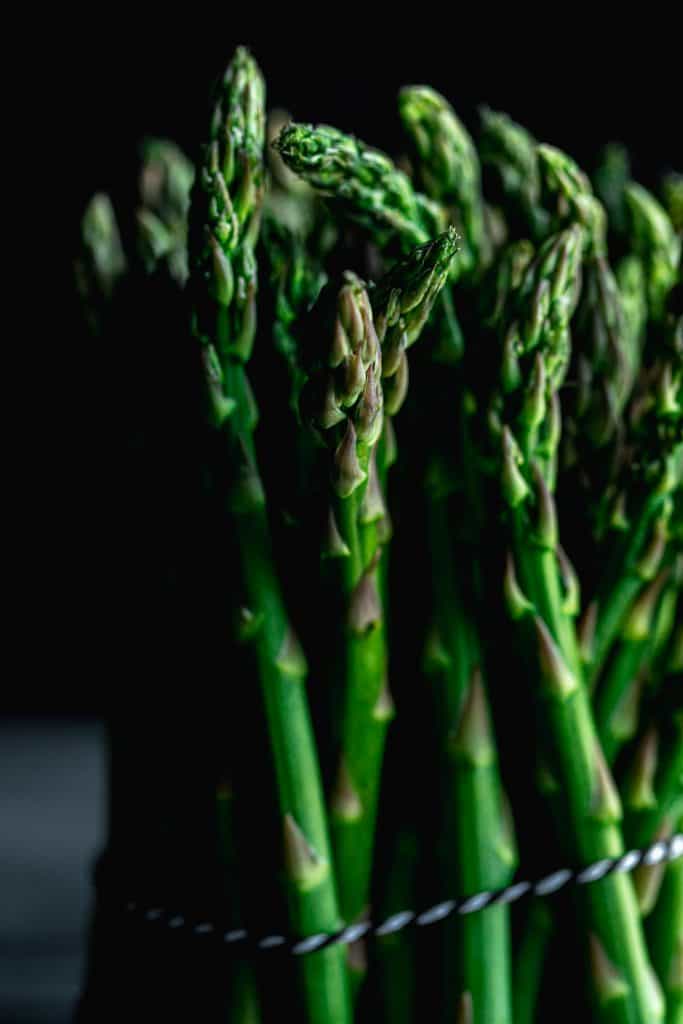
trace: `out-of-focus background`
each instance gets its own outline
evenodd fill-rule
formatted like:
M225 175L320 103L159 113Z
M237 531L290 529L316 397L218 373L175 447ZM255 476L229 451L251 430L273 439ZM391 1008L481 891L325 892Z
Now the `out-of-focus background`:
M493 8L476 29L452 16L441 24L430 7L425 26L412 24L421 11L394 13L391 33L366 34L361 10L321 9L315 19L294 8L286 32L275 25L264 7L259 30L213 14L175 21L169 9L150 25L107 9L96 24L64 17L47 46L47 75L34 93L28 67L16 91L26 90L30 142L14 162L36 179L28 206L32 261L22 265L27 290L20 342L39 334L40 366L16 386L20 409L13 437L25 442L20 458L21 522L31 541L14 545L20 566L12 599L21 619L15 677L0 693L0 989L0 1019L12 1024L68 1021L82 976L92 863L104 840L104 761L102 717L112 711L152 723L171 691L183 686L210 706L213 683L202 678L203 657L179 628L193 595L178 595L173 546L189 527L169 470L178 466L177 393L159 394L161 376L141 337L124 338L116 351L93 351L80 326L68 275L78 218L90 194L103 188L125 203L135 192L136 144L145 133L173 138L192 156L205 128L208 90L238 42L249 44L267 75L269 101L302 120L330 122L396 154L402 147L395 97L401 84L425 82L444 92L476 136L478 106L483 103L508 112L541 139L567 149L590 172L602 143L618 139L631 149L635 176L653 188L664 170L681 163L675 35L659 24L654 40L641 25L638 41L626 41L620 28L599 37L588 19L571 27L569 11L538 14L536 23L515 32L499 23ZM66 273L51 301L47 297L55 267ZM154 445L167 438L160 459L147 441L152 420Z

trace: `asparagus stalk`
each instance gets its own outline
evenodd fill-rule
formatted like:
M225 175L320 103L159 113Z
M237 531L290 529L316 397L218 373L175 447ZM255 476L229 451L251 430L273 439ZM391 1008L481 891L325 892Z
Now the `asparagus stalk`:
M234 803L235 798L231 785L224 780L217 788L216 797L218 856L222 871L222 895L227 911L227 919L232 928L243 927L244 922L241 918L241 898L238 881L240 876L236 840L236 827ZM253 964L238 957L231 966L230 990L224 1004L229 1018L237 1024L260 1024L261 1018L256 977Z
M337 929L340 922L332 869L320 775L305 693L306 664L288 618L272 558L265 499L257 467L253 437L256 418L245 369L251 350L255 326L256 268L254 254L263 189L264 89L260 72L247 51L238 49L219 87L208 144L193 197L193 329L201 347L207 374L207 389L213 425L224 434L230 462L229 513L238 542L242 575L252 621L258 624L253 639L272 751L282 820L292 929L304 935ZM301 970L306 1011L311 1022L348 1024L351 1014L342 948L333 947L302 959Z
M683 1020L683 858L679 858L666 867L666 875L649 931L654 965L659 977L665 994L667 1007L666 1024L680 1024ZM676 832L683 833L683 815L678 820Z
M376 526L385 513L375 451L382 426L383 409L397 413L404 390L401 367L406 365L405 349L417 339L447 275L457 242L451 230L399 262L372 293L372 306L362 283L352 276L340 292L327 369L311 381L317 400L313 402L315 425L328 437L333 453L333 521L346 604L345 680L342 719L341 754L337 784L332 800L331 815L342 911L346 920L354 920L363 910L368 899L375 818L385 734L393 709L386 682L387 656L380 586L382 552Z
M663 820L672 813L677 803L683 795L683 713L678 712L673 718L668 728L663 730L652 724L644 733L637 746L624 783L625 833L628 843L635 847L641 847L652 841Z
M544 245L535 263L530 266L519 293L520 355L544 360L545 374L534 373L522 400L519 428L523 443L517 444L509 428L503 430L503 493L510 512L512 543L522 587L533 605L538 656L542 677L542 711L570 825L572 854L582 863L617 855L624 849L620 832L621 808L597 735L581 673L575 635L562 606L554 557L557 544L557 528L553 497L540 466L536 467L532 490L531 476L537 447L544 425L543 413L564 376L569 356L568 320L576 300L576 278L582 230L574 226ZM634 1022L662 1020L663 1004L648 961L632 881L619 875L597 882L586 895L588 919L610 962L616 967L627 990L617 1019ZM529 507L534 491L536 498L536 513L532 518ZM538 389L539 377L543 378L544 388ZM503 408L513 405L509 396Z
M390 1024L410 1024L415 1019L417 982L415 966L415 938L410 932L405 931L380 937L375 952L383 1020ZM399 909L414 905L416 865L418 857L418 841L413 831L403 827L398 833L392 846L390 863L383 881L380 916L387 917Z
M425 668L437 687L436 702L442 752L441 773L443 781L444 885L451 890L454 875L457 892L465 895L503 886L509 882L515 867L516 852L507 828L501 801L502 788L482 669L482 655L476 624L455 574L455 565L462 562L463 551L457 559L451 540L451 519L442 485L443 472L433 466L428 476L432 482L429 518L429 543L432 559L435 619L426 653ZM446 956L456 958L456 970L447 962L447 977L457 987L446 994L446 1005L450 1008L453 996L466 989L470 994L474 1021L512 1021L509 919L508 908L499 905L460 921L453 947L447 946Z
M537 1017L537 1009L549 943L554 927L554 921L551 913L544 900L534 899L531 904L520 944L516 951L513 970L513 1019L516 1024L533 1024Z
M664 569L641 594L628 615L622 634L622 642L594 699L596 724L605 755L609 763L613 762L621 746L635 735L638 717L638 705L642 682L641 675L650 646L648 642L653 630L659 599L669 573Z

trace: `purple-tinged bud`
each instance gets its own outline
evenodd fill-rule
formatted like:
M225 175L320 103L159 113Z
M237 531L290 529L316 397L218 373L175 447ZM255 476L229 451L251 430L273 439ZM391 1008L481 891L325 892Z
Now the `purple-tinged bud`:
M209 244L211 251L211 266L212 270L210 288L213 297L221 306L228 307L232 300L234 292L234 278L232 264L214 236L209 234Z
M558 529L556 508L554 498L540 468L536 462L533 467L534 480L536 489L537 517L534 532L534 539L537 544L547 550L556 550L558 542Z
M350 550L340 533L333 510L330 506L328 513L327 525L322 552L323 558L342 558L350 556Z
M623 975L609 958L602 944L595 933L590 932L589 939L590 973L597 1000L600 1007L605 1007L616 1002L627 1003L630 995L630 988Z
M622 816L622 810L620 798L613 778L605 758L601 745L596 737L594 741L594 775L590 811L591 818L602 823L618 823Z
M389 329L382 350L382 377L387 378L394 376L399 368L401 359L407 347L407 333L401 320L399 323Z
M384 390L384 399L386 411L388 415L392 416L396 414L402 406L407 394L409 379L408 362L407 357L405 352L403 352L400 359L398 368L396 372L392 377L385 379Z
M353 284L347 284L340 290L338 303L339 313L343 326L354 351L360 346L364 336L364 325L361 310L355 293Z
M363 809L359 793L354 786L348 768L346 757L342 754L340 758L336 781L331 798L331 808L333 816L337 819L347 823L357 821L362 817Z
M363 574L351 595L348 613L348 625L352 632L362 635L374 628L381 622L382 616L381 600L378 589L374 565L371 565Z
M449 741L449 752L473 766L482 766L494 763L496 758L495 745L491 728L487 700L481 670L477 666L472 671L457 726Z
M324 430L328 430L345 419L346 415L344 411L339 404L335 389L334 379L332 374L328 374L327 385L324 393L322 406L316 417L317 424Z
M558 544L556 548L557 557L564 590L562 605L562 609L565 614L572 617L577 615L580 609L580 584L578 576L574 567L563 548Z
M347 426L343 437L334 454L334 474L333 481L336 492L342 498L348 498L353 492L366 478L366 473L362 470L358 457L356 432L351 419L347 419Z
M276 665L282 674L297 681L301 681L305 678L307 670L305 655L296 635L289 626L286 631L276 659Z
M284 818L284 849L287 878L300 889L304 891L315 887L328 875L329 865L308 840L291 814L286 814Z
M655 790L655 781L659 763L659 735L655 726L650 726L638 744L636 750L632 766L627 779L624 796L627 807L631 811L641 811L653 809L657 806L657 798Z
M340 390L340 398L341 402L344 407L350 407L356 402L364 387L366 374L362 359L360 348L352 354L350 358L342 368L343 372L343 385Z
M376 458L376 447L373 447L370 454L367 484L363 496L359 513L359 522L364 525L382 520L386 514L386 508L377 471Z
M594 651L595 632L597 621L598 606L596 601L592 601L589 605L582 617L579 624L578 633L579 648L581 660L584 665L590 665L593 659Z
M527 616L535 614L535 607L522 591L517 578L514 560L512 553L508 552L506 560L506 565L504 579L504 593L507 610L513 621L518 621Z
M567 664L544 622L538 616L534 620L537 637L539 661L544 682L551 695L561 700L565 700L578 691L579 683Z
M383 394L381 380L375 373L372 364L367 370L365 386L355 410L354 416L358 439L370 446L374 446L379 438L382 428Z
M331 368L335 368L343 363L345 363L351 354L351 349L348 338L340 317L338 316L335 321L332 344L328 359L328 364Z

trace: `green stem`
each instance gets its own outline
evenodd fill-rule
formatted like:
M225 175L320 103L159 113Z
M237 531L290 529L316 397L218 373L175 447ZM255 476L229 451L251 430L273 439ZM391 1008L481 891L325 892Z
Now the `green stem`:
M416 983L414 937L408 929L397 933L392 933L376 940L376 960L382 1017L386 1024L411 1024L415 1018ZM414 833L405 828L397 835L381 899L380 919L414 904L416 868L417 864L418 846Z
M504 822L501 784L481 669L481 656L475 626L466 609L453 571L454 560L446 502L435 497L430 503L430 547L432 552L436 627L439 648L435 676L438 687L438 718L442 734L444 791L444 820L448 876L454 873L458 892L466 895L508 884L515 867L515 851ZM509 913L504 905L466 916L458 923L457 972L447 971L457 982L457 992L447 992L447 1000L464 991L470 992L475 1021L501 1023L512 1020Z
M537 1019L537 1009L549 944L554 930L553 918L546 902L539 898L533 900L530 905L521 940L516 950L513 971L514 982L513 991L514 1024L533 1024Z
M280 810L285 823L285 850L287 857L290 907L293 929L302 935L333 931L340 926L328 838L321 781L305 690L306 664L292 631L273 564L264 495L256 467L242 447L233 446L243 454L229 499L240 552L242 573L250 611L260 625L253 640L261 682L277 782ZM343 950L337 946L301 958L304 994L310 1024L350 1024L351 1013Z
M555 767L564 797L573 854L578 863L590 863L606 858L619 856L624 850L619 825L622 809L598 741L586 690L571 674L546 629L539 625L540 652L547 692L542 703L546 727L553 743ZM639 911L631 879L623 874L605 878L586 887L585 898L589 924L626 987L628 995L620 1003L622 1011L618 1019L627 1024L654 1024L663 1018L663 1005L647 956Z
M628 844L634 848L641 848L652 841L663 820L671 811L683 794L683 712L678 712L673 718L671 731L662 741L652 729L643 737L635 753L635 761L623 788L625 809L624 833Z
M667 1009L666 1024L681 1024L683 1020L683 858L679 858L668 865L653 917L650 922L649 933L653 962L665 994ZM678 832L683 832L683 816L678 822Z
M222 872L222 896L225 901L230 927L240 927L245 924L241 916L238 856L235 841L234 797L230 785L221 785L218 790L216 804L217 822L218 854ZM260 1024L261 1016L257 985L253 963L237 957L231 965L230 989L225 1006L228 1019L239 1024Z
M614 762L619 751L628 740L632 738L637 727L637 713L638 693L640 686L638 677L648 653L648 646L645 640L631 641L625 640L620 646L610 666L609 671L595 699L594 710L596 725L605 756L610 764Z
M662 495L656 493L646 499L636 520L623 542L619 545L604 576L598 597L598 615L594 634L592 654L587 681L592 689L603 668L612 644L617 636L628 611L643 584L643 576L638 572L637 565L650 525L665 501Z
M365 912L369 897L372 868L375 826L386 731L393 714L393 707L386 682L387 654L381 591L381 552L378 548L376 522L364 522L361 487L348 498L340 501L340 532L350 554L343 560L343 584L346 606L344 645L344 687L340 769L331 807L332 838L338 875L341 914L346 921L354 921ZM367 454L363 460L364 470L374 472Z

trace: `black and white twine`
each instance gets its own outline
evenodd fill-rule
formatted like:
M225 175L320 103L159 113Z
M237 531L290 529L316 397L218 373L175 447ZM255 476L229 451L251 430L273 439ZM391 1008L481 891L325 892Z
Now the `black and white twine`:
M393 934L412 926L422 927L442 921L454 914L468 914L481 911L493 905L513 903L527 896L550 896L573 884L582 885L598 881L610 875L630 872L641 866L654 866L683 857L683 834L677 834L666 840L657 841L642 849L628 851L617 857L603 859L579 869L559 869L535 881L520 881L498 890L480 892L461 899L449 899L436 904L421 912L405 910L393 914L381 922L364 921L349 925L333 933L321 933L295 939L278 933L257 937L242 928L224 930L216 922L207 919L198 921L157 906L149 906L130 900L125 906L126 913L137 920L160 923L169 929L199 936L213 936L229 947L241 947L259 951L280 950L299 956L339 944L349 944L363 938Z

